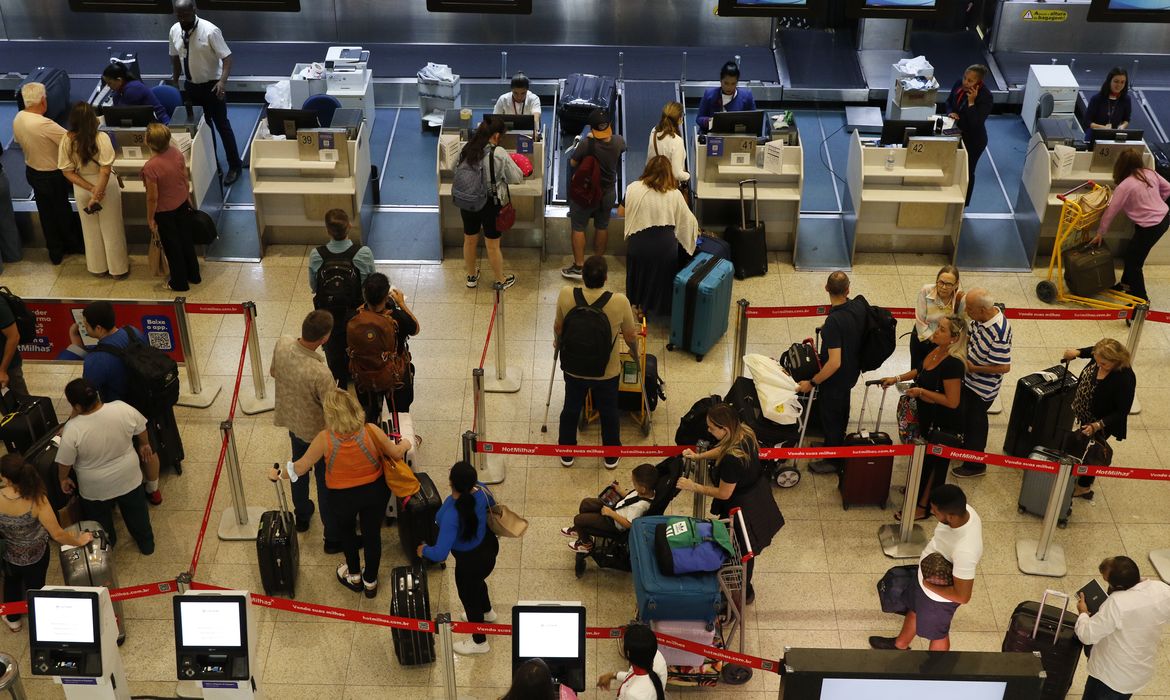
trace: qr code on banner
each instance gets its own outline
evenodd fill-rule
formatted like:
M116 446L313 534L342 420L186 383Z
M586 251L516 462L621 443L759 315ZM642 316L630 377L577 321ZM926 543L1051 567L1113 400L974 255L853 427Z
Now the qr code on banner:
M147 332L147 339L151 347L164 351L170 351L174 350L170 333L163 331Z

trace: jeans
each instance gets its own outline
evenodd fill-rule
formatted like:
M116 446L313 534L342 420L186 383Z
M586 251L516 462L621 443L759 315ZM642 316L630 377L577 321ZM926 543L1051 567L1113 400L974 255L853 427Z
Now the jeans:
M69 204L69 197L72 192L72 185L59 170L49 171L39 171L26 166L26 177L33 192L48 251L52 260L58 260L67 253L81 253L84 249L78 215Z
M1113 690L1095 677L1089 676L1086 682L1082 700L1129 700L1133 694L1124 694Z
M361 570L365 583L376 583L382 550L381 530L386 510L391 494L385 480L380 476L369 483L350 488L330 490L329 500L336 530L339 534L347 566L351 575ZM355 521L360 524L362 545L366 559L366 566L362 570L359 554L358 535L355 529Z
M115 504L121 512L124 524L143 555L151 555L155 548L154 535L149 517L147 501L144 486L140 485L126 493L109 500L99 501L90 500L82 496L81 500L82 512L85 519L96 520L106 532L111 546L115 545L117 539L113 518L113 511Z
M593 406L600 414L600 418L603 446L620 446L620 411L618 403L619 383L619 376L606 379L585 379L574 377L565 372L565 395L563 408L560 416L559 445L577 445L577 424L585 403L587 393L592 393Z
M329 493L324 482L325 465L323 458L314 465L312 471L317 484L318 514L324 527L324 541L329 542L336 542L340 540L333 531L334 527L329 515ZM309 495L310 487L308 478L300 478L290 486L294 510L295 519L299 523L311 518L312 502ZM292 453L292 460L297 461L307 452L309 444L299 438L290 431L289 435Z
M163 249L170 271L169 287L174 291L189 291L189 283L197 283L201 282L199 264L188 223L190 205L185 203L177 209L169 211L156 211L155 216Z
M963 430L964 440L963 449L982 452L985 450L988 437L989 423L987 412L994 400L984 399L964 384L962 389L961 398ZM985 470L985 465L974 462L965 462L963 466L967 466L981 470Z
M1149 300L1143 270L1143 266L1150 252L1170 226L1170 214L1168 214L1157 224L1150 227L1135 226L1133 235L1123 256L1124 266L1120 282L1129 286L1131 294Z
M242 167L242 162L234 134L229 121L225 99L215 96L214 87L217 81L211 81L204 83L196 83L185 81L186 95L192 104L201 107L204 111L204 116L214 128L222 142L226 156L228 160L229 169L237 170Z
M27 590L41 589L46 584L46 576L49 563L49 550L55 548L51 543L38 561L28 565L16 565L7 561L3 562L4 573L3 594L4 603L11 603L25 600ZM22 615L18 614L7 615L9 620L14 622L21 619Z
M455 561L455 581L459 599L466 613L468 622L483 623L485 613L493 609L487 584L487 579L495 568L499 550L498 537L488 529L481 544L474 549L467 551L452 551ZM486 635L474 634L473 641L480 645L488 640Z

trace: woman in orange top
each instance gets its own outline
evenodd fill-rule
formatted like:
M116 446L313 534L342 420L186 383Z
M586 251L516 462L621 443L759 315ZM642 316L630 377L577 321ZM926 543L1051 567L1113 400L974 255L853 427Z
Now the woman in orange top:
M381 554L381 526L391 493L383 477L382 457L402 459L409 448L409 443L395 443L376 425L364 422L364 410L351 394L339 389L326 395L323 402L325 427L311 442L307 451L298 461L286 463L286 470L272 469L270 479L287 478L293 481L303 477L323 457L325 465L325 484L330 493L331 515L340 534L345 560L336 570L339 583L356 592L364 591L367 598L375 598L377 589L377 576ZM354 521L360 522L362 543L366 560L364 570L360 566L358 538Z

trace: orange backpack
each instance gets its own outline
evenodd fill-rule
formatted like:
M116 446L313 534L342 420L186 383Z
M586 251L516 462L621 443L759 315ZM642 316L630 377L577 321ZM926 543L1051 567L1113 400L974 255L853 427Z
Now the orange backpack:
M376 313L362 305L357 314L347 322L347 354L349 358L349 370L356 389L363 391L391 391L402 386L409 367L409 353L399 345L398 324L388 313Z

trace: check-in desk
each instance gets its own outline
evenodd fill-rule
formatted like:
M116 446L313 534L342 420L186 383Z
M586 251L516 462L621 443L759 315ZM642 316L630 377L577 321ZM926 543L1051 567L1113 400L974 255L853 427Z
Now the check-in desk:
M1054 150L1046 146L1041 135L1037 132L1030 141L1024 166L1022 186L1016 208L1016 215L1025 249L1034 265L1046 267L1050 259L1060 220L1063 203L1058 196L1090 180L1102 185L1113 187L1112 169L1118 153L1128 149L1140 149L1147 167L1152 169L1155 163L1144 141L1122 143L1102 142L1093 145L1092 150L1073 152L1071 167L1059 167L1054 156ZM1123 213L1114 219L1105 240L1115 255L1122 254L1133 233L1133 224ZM1161 264L1170 263L1170 245L1163 239L1151 252L1147 262Z
M215 142L208 124L202 117L202 109L181 107L175 110L169 125L173 144L183 153L189 170L191 190L196 206L202 209L217 208L223 200L216 175ZM144 127L103 127L110 137L115 151L113 169L123 182L122 209L128 243L146 243L150 239L146 218L145 185L141 177L141 170L152 155L145 141L146 131Z
M851 240L850 259L855 252L923 252L953 255L958 245L968 181L967 154L956 137L912 137L908 148L890 148L863 144L857 131L851 134L847 173L853 213L845 217L847 239Z
M758 211L754 210L752 186L744 185L748 223L757 219L765 222L768 250L792 250L795 244L803 185L803 159L801 146L794 129L781 137L761 143L755 137L706 135L706 143L693 142L696 167L693 188L696 199L696 215L702 227L720 230L730 224L741 222L739 181L757 179Z
M541 133L534 140L532 132L506 132L498 144L510 154L521 153L531 161L534 171L519 184L508 185L511 201L516 211L516 222L512 229L501 237L501 244L507 247L535 247L545 251L545 141ZM443 246L461 246L464 238L462 218L459 209L455 205L451 195L455 167L470 130L461 126L453 115L457 115L460 110L450 110L440 135L436 165L436 175L439 198L439 216Z
M268 244L320 245L324 240L324 214L332 208L345 210L352 223L350 238L360 244L364 232L369 230L372 211L365 203L370 176L369 122L364 122L350 139L345 128L301 129L294 139L256 138L252 141L250 162L258 232L262 254Z

